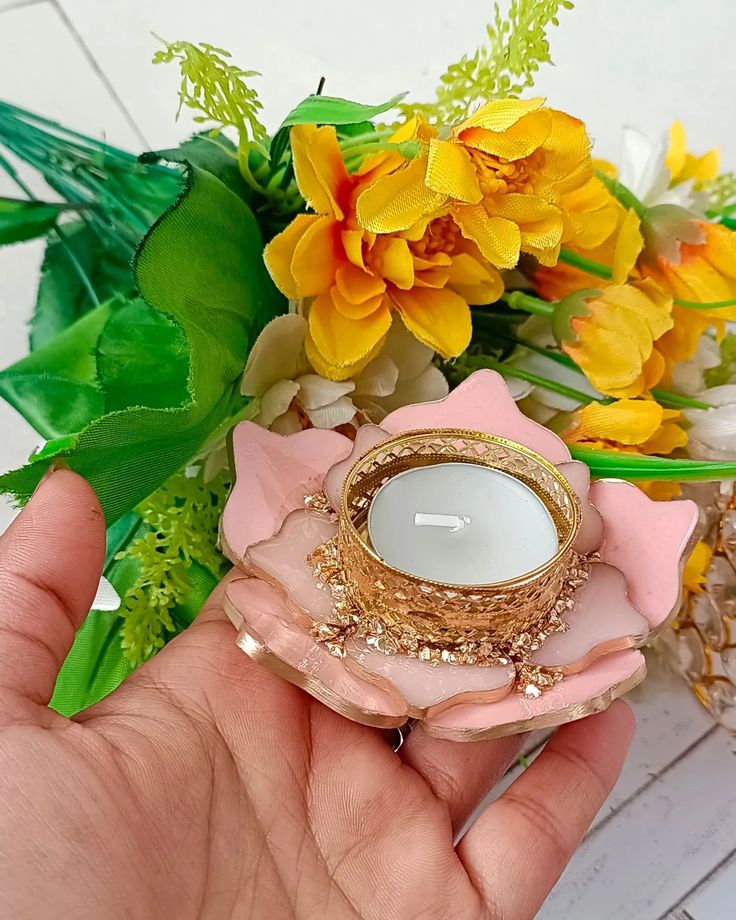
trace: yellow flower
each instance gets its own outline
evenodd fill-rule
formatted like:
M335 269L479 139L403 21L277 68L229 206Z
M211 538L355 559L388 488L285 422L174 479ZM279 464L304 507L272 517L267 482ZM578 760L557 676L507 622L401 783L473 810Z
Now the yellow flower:
M629 284L611 285L599 291L582 291L568 297L557 305L553 322L554 332L563 349L578 365L598 391L616 397L637 397L657 384L665 371L665 360L655 347L655 342L674 325L671 317L672 299L650 280Z
M597 175L593 175L586 183L579 188L564 194L561 198L564 224L562 244L582 250L594 251L612 237L623 218L624 210ZM616 178L615 167L603 160L592 160L592 166L595 171Z
M712 559L712 549L706 543L701 540L695 546L685 565L683 573L683 587L688 591L695 593L703 593L708 570Z
M692 179L699 186L716 178L719 171L719 150L715 148L698 157L688 152L686 148L686 136L684 128L679 121L674 121L670 129L669 138L669 147L666 157L665 163L670 172L672 186Z
M489 102L445 136L422 120L417 119L415 135L423 144L421 153L401 168L376 180L358 199L358 217L362 226L378 234L406 230L419 221L449 213L467 239L474 242L488 263L502 269L514 268L522 251L535 256L542 264L553 265L557 261L563 230L563 217L560 205L561 196L584 185L591 176L590 145L583 123L564 113L542 107L543 99L522 100L506 98Z
M301 214L266 246L264 256L266 264L278 288L291 299L309 300L306 354L318 374L334 380L345 380L360 371L377 353L392 323L392 310L399 313L410 332L424 344L446 357L457 356L466 348L472 332L468 302L485 303L496 301L504 289L499 273L489 265L448 220L418 223L407 233L377 235L359 227L354 208L361 191L404 161L395 153L381 153L364 161L359 170L351 175L345 166L333 126L301 125L292 129L291 138L296 182L313 213Z
M593 403L580 409L576 414L572 426L565 434L565 440L570 443L599 448L608 448L643 454L668 454L687 443L687 434L677 423L681 416L679 411L665 409L653 400L624 398L608 405Z

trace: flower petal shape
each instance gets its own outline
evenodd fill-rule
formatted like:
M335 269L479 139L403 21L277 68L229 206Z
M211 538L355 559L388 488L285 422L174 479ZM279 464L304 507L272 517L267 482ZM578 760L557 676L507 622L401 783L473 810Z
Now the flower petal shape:
M329 214L339 221L344 217L340 201L348 191L349 178L335 132L330 126L317 127L313 125L306 124L293 126L290 135L294 169L298 185L310 207L318 213Z
M266 665L277 674L302 688L337 712L359 722L383 728L400 727L407 719L406 709L391 695L376 685L361 679L346 669L340 659L334 657L294 622L277 590L256 578L242 578L228 584L224 604L225 610L238 632L237 644L253 659Z
M317 297L311 306L309 314L309 330L313 341L320 354L329 365L336 368L349 367L368 357L391 328L391 313L387 303L383 303L368 315L360 319L347 318L335 308L330 293L324 293ZM330 374L331 379L336 379L334 374Z
M467 302L458 294L447 288L440 289L415 287L412 291L393 290L392 299L406 327L418 340L446 358L458 356L468 347L472 333L471 315Z
M333 508L337 510L340 505L343 484L348 473L355 462L372 448L386 440L391 436L389 432L378 426L372 425L364 425L357 430L351 453L344 459L334 465L327 473L325 478L324 489Z
M437 402L402 407L389 414L382 422L382 427L392 434L414 429L447 427L472 430L504 437L527 446L555 464L571 460L568 448L556 434L524 416L516 405L500 375L494 371L482 370L471 375L445 398Z
M562 617L569 629L565 632L552 634L532 657L534 663L551 668L558 668L565 673L577 673L604 654L641 645L647 637L649 624L647 620L626 597L626 581L622 573L612 566L602 563L591 565L588 581L574 594L575 606Z
M520 414L500 375L485 370L472 375L443 400L397 409L379 426L360 426L354 443L334 432L309 429L284 438L246 422L237 427L232 438L237 479L223 517L222 536L227 555L250 576L228 586L225 609L240 631L238 641L245 652L345 716L366 724L385 727L401 725L408 718L422 719L427 733L457 741L481 740L560 724L599 711L639 682L646 672L643 657L636 649L664 624L679 600L681 568L698 515L693 502L654 503L631 484L610 480L591 484L588 468L572 459L560 438ZM591 558L587 576L569 602L564 592L560 597L566 631L550 633L529 657L517 655L513 644L499 647L509 665L492 664L481 632L480 653L465 658L465 646L432 638L435 648L402 644L401 635L375 625L377 611L354 609L346 620L340 579L330 587L322 581L334 561L329 552L316 554L318 570L307 558L338 533L334 516L303 507L305 495L324 489L334 508L340 505L345 476L360 456L392 435L423 428L458 428L500 436L529 447L558 466L580 499L582 522L575 549L582 554L601 553ZM562 678L550 684L550 671ZM437 369L428 364L420 376ZM385 655L399 644L402 651Z
M681 572L698 519L698 508L691 500L654 502L635 486L629 483L602 480L594 483L590 491L592 501L603 517L604 537L601 549L601 559L619 569L625 575L630 599L649 621L652 631L661 627L679 606L681 589ZM639 534L639 539L632 539L632 534Z
M581 526L575 544L575 550L582 554L592 553L600 547L603 536L603 521L599 512L591 503L589 499L590 481L590 470L587 465L578 461L570 461L557 464L557 468L573 487L581 503Z
M338 526L326 516L303 509L299 509L288 514L279 532L269 539L249 547L245 554L250 570L279 589L286 598L290 611L308 627L315 622L335 622L332 596L325 584L315 577L314 571L307 561L308 555L336 534Z
M638 650L628 650L604 656L581 673L568 676L534 700L514 692L499 702L487 704L464 704L455 706L423 723L424 732L432 736L451 741L472 741L487 740L515 733L554 727L603 710L615 699L637 686L646 675L646 665L643 655Z
M461 144L456 144L451 141L432 138L429 143L425 182L433 191L467 203L478 204L483 198L475 168L468 153Z
M408 229L420 220L430 215L438 214L447 200L446 196L429 188L425 183L426 159L418 157L405 166L388 175L379 178L360 195L357 204L357 215L360 226L375 233L389 233Z
M490 216L481 203L476 205L458 205L453 210L453 216L465 238L475 243L485 259L498 269L512 269L518 263L521 245L521 232L518 225L512 221L498 216Z
M242 422L233 430L232 443L234 462L235 482L221 520L221 534L223 549L230 560L242 566L245 551L249 545L267 539L277 532L288 513L303 506L304 496L321 488L327 470L350 453L353 443L344 436L333 431L309 429L287 436L273 433L251 422Z
M403 655L385 654L369 646L362 640L352 638L346 644L346 665L358 675L378 684L405 704L410 717L423 719L442 712L451 706L466 702L494 702L507 696L513 688L515 673L513 666L480 667L440 662L432 663Z

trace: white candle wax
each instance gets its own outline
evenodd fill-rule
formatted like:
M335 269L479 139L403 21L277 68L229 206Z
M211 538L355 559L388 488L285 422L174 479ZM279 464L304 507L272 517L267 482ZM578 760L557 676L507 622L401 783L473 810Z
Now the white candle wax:
M553 557L558 549L558 531L546 506L528 486L506 473L475 464L445 463L408 470L392 478L378 490L368 511L368 531L373 547L386 563L401 571L431 580L458 585L490 584L521 576L532 571Z

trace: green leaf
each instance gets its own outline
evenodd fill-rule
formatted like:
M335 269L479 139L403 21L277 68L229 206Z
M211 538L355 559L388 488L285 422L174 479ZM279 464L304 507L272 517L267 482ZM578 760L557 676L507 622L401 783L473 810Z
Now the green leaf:
M570 444L570 451L574 459L584 462L590 467L592 475L599 478L619 478L631 481L711 481L736 478L736 462L717 462L666 458L628 453L620 451L577 447Z
M736 335L729 331L720 343L720 350L721 362L715 367L709 368L704 371L704 379L705 383L708 388L730 383L732 379L736 374Z
M289 131L292 126L299 124L324 124L342 126L337 132L349 137L361 130L370 131L372 126L368 120L394 108L406 94L402 93L380 105L372 106L354 102L340 98L320 95L310 95L292 110L274 135L270 143L269 152L273 163L278 163L287 151L289 144Z
M92 611L76 635L72 648L60 671L50 706L63 715L70 716L95 703L117 687L134 668L123 655L120 632L123 624L123 615L108 612ZM137 565L130 560L115 561L115 556L145 528L137 514L127 514L108 529L104 574L122 598L129 589L137 576Z
M0 198L0 245L5 245L33 239L47 233L56 222L62 209L58 206L35 201L19 200Z
M99 497L109 524L131 509L192 458L213 430L222 425L244 404L237 390L249 349L259 330L286 305L271 282L262 260L262 242L257 222L246 204L211 174L193 165L187 168L185 191L173 207L150 229L136 255L134 271L140 293L152 307L173 318L185 333L189 354L188 400L185 405L169 408L132 407L110 412L85 427L72 441L64 438L33 458L29 465L0 477L0 490L11 492L21 501L27 500L53 457L62 456L70 467L89 480Z
M299 124L349 125L360 122L369 120L393 108L403 99L406 94L402 93L379 105L368 105L347 100L342 98L319 95L310 95L296 106L284 120L279 129Z
M102 237L83 221L63 225L63 238L52 238L47 247L42 267L34 314L31 321L30 342L31 350L40 347L95 306L82 277L86 277L99 302L105 302L117 294L128 295L134 287L130 262L132 251L126 245Z
M0 395L7 401L45 438L55 438L79 431L104 413L104 398L96 384L94 350L101 332L119 303L113 300L93 310L46 344L0 373Z
M104 393L106 412L142 405L152 408L166 408L184 405L188 398L187 382L189 365L186 336L181 328L169 317L153 309L142 298L136 298L115 311L106 324L97 344L97 372L100 385Z
M135 669L124 653L121 643L124 617L121 613L91 611L75 638L74 644L61 669L50 705L63 715L70 716L92 705L114 690ZM116 560L117 553L147 531L148 527L137 514L126 514L107 530L107 547L104 574L123 599L139 576L139 563L127 556ZM190 567L187 573L191 586L186 601L172 610L171 615L178 632L190 625L219 579L204 566L195 562Z
M142 163L147 164L163 161L175 162L184 164L188 163L213 174L231 190L245 201L250 202L252 195L251 191L243 179L238 163L238 152L236 146L222 133L213 139L208 132L203 132L182 143L179 147L144 153L139 158Z

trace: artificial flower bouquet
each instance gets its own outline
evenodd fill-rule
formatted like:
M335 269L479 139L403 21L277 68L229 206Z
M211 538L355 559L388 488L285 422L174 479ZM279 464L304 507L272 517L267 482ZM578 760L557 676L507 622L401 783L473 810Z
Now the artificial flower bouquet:
M154 60L181 67L180 104L196 111L204 130L174 149L132 155L6 103L0 103L0 165L19 187L18 198L0 200L0 244L47 238L27 357L0 373L0 392L46 441L23 468L3 475L0 488L24 502L51 463L62 461L91 481L109 523L105 583L116 602L91 612L61 673L52 705L69 714L99 699L189 623L231 562L241 570L225 601L244 650L352 718L387 727L420 717L438 736L468 739L556 723L598 709L642 679L645 663L637 648L665 629L680 604L683 567L687 600L678 630L666 639L705 704L722 716L736 700L728 672L731 638L722 607L736 583L713 564L732 555L723 533L734 498L721 484L718 525L699 491L706 538L693 549L697 507L679 496L684 484L736 479L736 346L727 325L736 312L736 177L719 173L717 152L691 155L678 123L661 144L628 130L621 164L594 160L584 123L531 93L534 74L550 56L545 33L568 0L514 0L505 18L497 8L484 45L446 70L434 101L422 105L399 96L373 106L326 95L322 84L268 134L251 73L233 66L227 53L206 44L164 43ZM489 489L525 489L554 526L555 551L545 560L483 586L396 567L376 550L381 487L446 463L483 468ZM462 528L473 552L473 515L418 507L415 524L429 524L417 544L442 551ZM15 165L20 160L37 170L50 192L31 189ZM715 641L727 668L706 673L704 643ZM520 533L513 552L528 553L528 532Z

